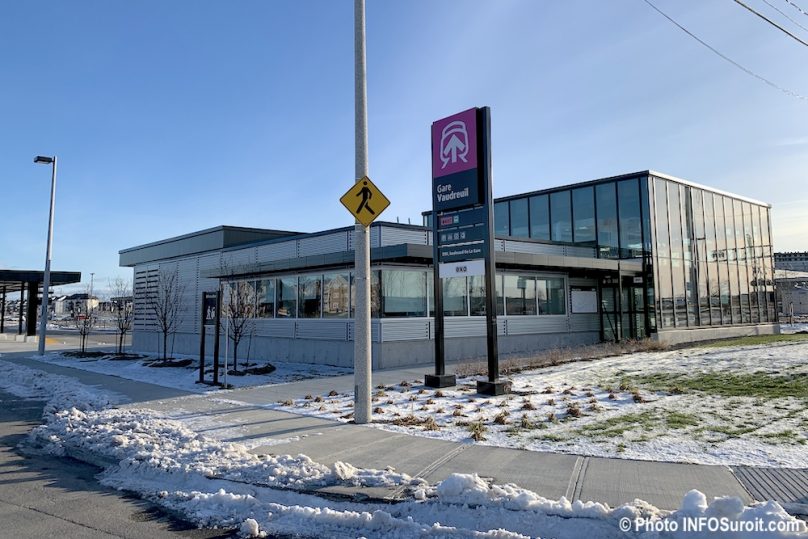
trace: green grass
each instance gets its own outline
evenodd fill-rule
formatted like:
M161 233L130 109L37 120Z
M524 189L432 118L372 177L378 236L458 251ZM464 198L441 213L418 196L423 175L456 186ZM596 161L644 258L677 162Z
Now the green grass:
M720 340L706 343L698 344L699 347L710 348L732 347L771 344L793 342L808 342L808 334L784 334L782 335L764 335L740 337Z
M763 372L737 374L723 371L708 371L692 374L678 374L658 373L637 375L623 378L620 383L625 386L640 386L649 390L677 393L682 392L700 392L727 397L754 397L768 400L789 397L808 399L808 375L801 373L790 375L771 374Z
M629 413L592 423L581 427L579 431L582 435L597 438L605 438L618 437L629 431L637 430L647 432L655 429L672 430L698 426L700 419L696 416L684 413L659 410L649 410L637 413ZM645 441L651 438L646 437Z
M797 444L804 445L808 442L805 437L794 431L789 429L780 432L761 434L759 436L760 438L769 443L776 444L782 444L793 445Z

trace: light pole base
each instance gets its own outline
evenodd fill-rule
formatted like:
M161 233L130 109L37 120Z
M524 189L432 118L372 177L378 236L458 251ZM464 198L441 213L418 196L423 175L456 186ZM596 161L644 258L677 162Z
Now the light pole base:
M485 381L477 381L477 393L485 395L496 396L507 394L511 391L511 380L496 380L492 382L487 380Z
M456 376L453 374L445 374L439 375L425 374L425 385L429 387L436 388L441 388L452 387L456 385Z

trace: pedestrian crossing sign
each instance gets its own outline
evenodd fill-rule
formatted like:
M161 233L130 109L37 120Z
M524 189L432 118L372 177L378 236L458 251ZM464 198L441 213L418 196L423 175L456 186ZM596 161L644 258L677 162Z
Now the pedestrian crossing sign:
M389 200L366 175L353 185L340 199L340 201L356 219L364 226L369 226L390 204Z

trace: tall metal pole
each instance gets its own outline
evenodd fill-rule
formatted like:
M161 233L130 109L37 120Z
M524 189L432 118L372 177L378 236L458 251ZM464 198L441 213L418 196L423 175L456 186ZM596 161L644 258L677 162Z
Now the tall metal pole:
M355 275L356 311L354 317L354 375L355 387L354 420L358 425L371 422L371 372L370 267L370 241L369 228L356 221L355 227ZM365 0L354 0L355 20L355 174L357 183L368 174L368 161L366 63L365 42Z
M52 244L53 226L55 203L56 176L57 168L57 157L54 156L52 162L52 176L50 198L49 221L47 239L46 257L43 281L43 294L41 307L39 336L38 345L38 355L43 356L45 352L45 345L49 294L50 280L50 270L52 250Z

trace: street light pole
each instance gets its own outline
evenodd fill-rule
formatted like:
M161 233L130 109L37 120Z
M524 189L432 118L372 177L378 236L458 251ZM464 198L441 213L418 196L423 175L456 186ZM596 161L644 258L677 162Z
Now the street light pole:
M358 221L355 225L355 274L356 308L354 319L354 378L355 386L354 421L358 424L371 423L371 341L370 298L371 294L370 277L370 238L369 229ZM367 99L366 75L365 28L365 0L354 0L355 30L355 171L357 183L368 175Z
M33 161L38 164L51 164L52 168L52 175L50 197L49 218L46 253L45 269L43 279L43 294L41 305L40 324L38 346L38 354L44 357L45 349L46 332L50 282L50 270L52 250L53 221L54 219L57 160L56 156L50 157L38 156Z

